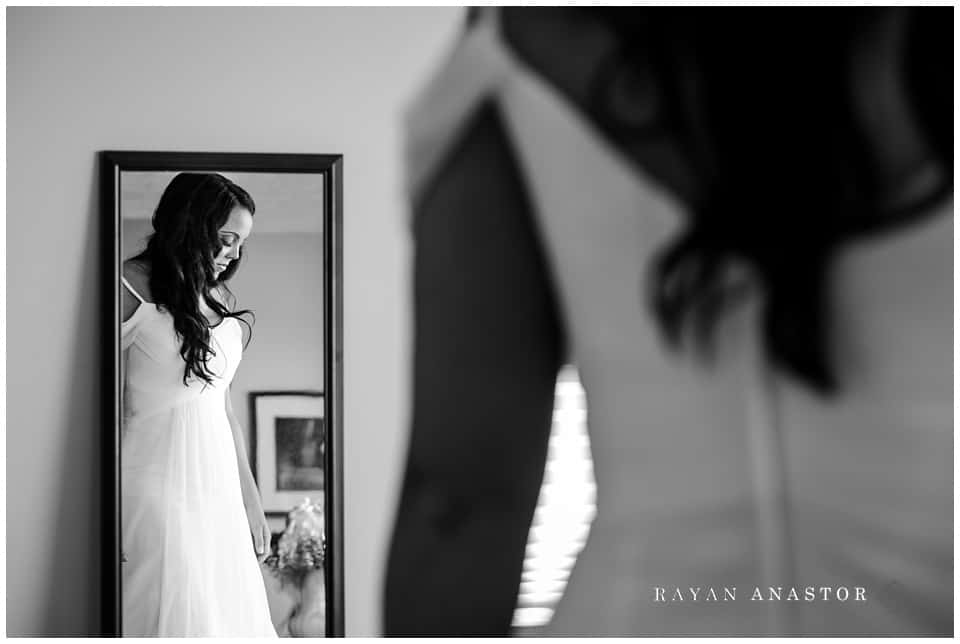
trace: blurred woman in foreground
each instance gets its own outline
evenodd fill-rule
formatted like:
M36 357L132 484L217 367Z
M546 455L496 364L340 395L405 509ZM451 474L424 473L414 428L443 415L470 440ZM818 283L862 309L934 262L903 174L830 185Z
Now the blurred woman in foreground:
M546 633L569 635L950 634L953 628L952 335L952 13L947 9L868 8L492 9L475 13L464 37L410 112L410 161L415 233L415 382L413 428L386 578L385 626L387 634L507 635L544 465L557 368L575 362L586 392L597 492L597 517Z

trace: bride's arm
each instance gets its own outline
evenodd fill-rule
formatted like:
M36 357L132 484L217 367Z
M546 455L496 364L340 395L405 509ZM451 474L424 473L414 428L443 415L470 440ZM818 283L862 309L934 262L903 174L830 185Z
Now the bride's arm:
M433 185L414 208L414 383L412 428L385 580L384 630L387 636L466 635L507 636L510 630L530 526L537 502L547 454L557 371L565 353L562 322L536 232L534 215L528 205L498 112L489 106L479 111Z
M126 414L127 410L123 407L126 403L125 397L127 365L129 353L129 345L133 340L121 337L121 351L119 365L119 393L121 404L121 442L122 440ZM127 322L142 304L139 299L131 293L128 288L121 286L121 303L120 318L121 324Z
M229 387L225 393L225 404L226 414L231 428L236 454L243 500L247 513L254 545L258 558L262 561L269 553L271 533L263 511L259 492L250 467L245 439L242 428L233 410Z

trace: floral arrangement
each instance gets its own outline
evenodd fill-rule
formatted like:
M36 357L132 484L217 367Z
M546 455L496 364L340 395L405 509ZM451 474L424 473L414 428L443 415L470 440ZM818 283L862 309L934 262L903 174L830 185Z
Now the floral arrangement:
M284 580L302 583L304 575L310 572L323 569L326 553L326 543L324 533L324 515L322 506L306 498L303 502L288 513L286 527L278 542L276 549L267 557L264 563L274 574Z

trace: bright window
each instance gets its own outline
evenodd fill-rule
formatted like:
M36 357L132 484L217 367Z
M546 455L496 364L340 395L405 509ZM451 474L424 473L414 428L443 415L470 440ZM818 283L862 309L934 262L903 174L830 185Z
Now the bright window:
M562 595L576 558L586 542L595 512L595 485L587 426L587 413L585 395L575 369L569 365L561 371L557 381L552 426L544 477L528 540L522 576L513 623L513 627L520 630L544 625L549 622L557 602Z

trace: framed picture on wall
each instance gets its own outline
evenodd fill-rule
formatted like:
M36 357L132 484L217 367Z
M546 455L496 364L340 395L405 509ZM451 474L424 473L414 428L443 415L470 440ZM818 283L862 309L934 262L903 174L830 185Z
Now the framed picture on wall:
M311 391L250 392L252 465L253 473L261 493L264 512L269 517L284 516L307 497L316 502L322 502L327 477L325 448L327 427L323 392Z

